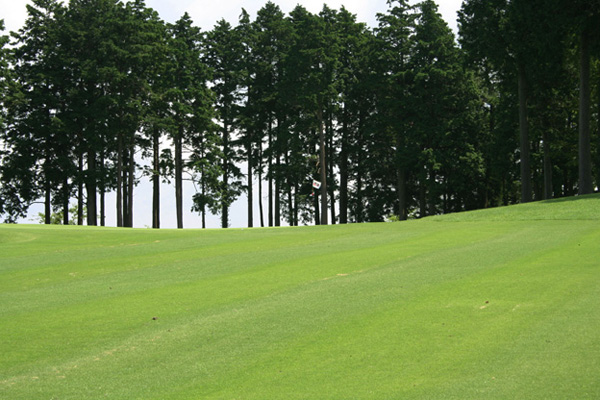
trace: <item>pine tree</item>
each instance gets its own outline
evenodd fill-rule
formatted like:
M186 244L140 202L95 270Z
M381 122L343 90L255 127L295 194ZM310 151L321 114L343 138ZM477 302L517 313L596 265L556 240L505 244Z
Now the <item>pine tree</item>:
M222 174L220 195L221 215L221 226L226 229L229 225L229 208L231 204L240 194L242 189L241 172L236 164L238 156L237 152L238 142L233 138L233 133L239 125L239 104L241 97L240 89L241 81L241 72L243 48L241 39L237 30L233 29L229 23L224 20L220 20L211 32L206 35L206 63L212 69L214 86L212 88L216 95L216 112L221 125L221 153L222 157L221 164Z
M11 149L10 156L3 160L3 169L2 176L6 186L13 186L9 190L13 194L6 194L12 209L18 215L24 215L29 205L39 196L44 198L45 214L48 219L52 211L52 206L57 203L68 209L69 184L67 180L71 165L69 157L71 139L64 130L64 106L65 82L61 64L63 55L59 35L65 9L57 2L49 0L35 0L32 5L28 5L28 18L24 26L16 35L14 83L9 98L11 117L11 127L6 131L5 142ZM53 192L63 200L67 196L67 204L54 200ZM55 189L61 187L60 191Z
M343 7L337 14L337 33L339 41L338 90L340 94L340 103L337 109L336 117L339 127L339 182L339 223L348 223L349 195L352 167L351 160L357 160L357 137L360 133L361 123L361 115L369 114L368 108L371 103L368 98L368 90L364 92L362 84L369 85L369 69L365 61L368 57L371 37L365 25L356 21L356 16Z
M0 35L0 132L4 133L6 125L6 111L5 101L8 91L8 87L11 77L11 72L9 64L10 56L9 50L4 47L9 43L9 37L6 35ZM0 18L0 33L4 31L4 20Z
M414 78L410 90L411 136L416 138L420 151L417 167L420 216L434 214L449 209L447 198L462 199L453 208L460 210L464 201L474 202L470 199L476 192L474 187L471 194L457 191L455 175L470 176L462 171L481 171L480 156L476 150L478 137L472 132L470 136L463 133L468 130L463 121L468 120L469 106L475 99L475 93L469 92L468 75L463 72L453 34L439 13L436 4L430 0L419 3L414 38L414 42L409 63L409 67ZM465 166L458 166L464 162Z
M380 128L390 140L383 141L383 145L377 158L391 162L396 173L395 181L397 201L397 207L399 218L403 220L407 218L408 199L407 182L411 167L417 163L415 156L419 151L414 138L409 137L409 129L411 116L409 92L412 78L408 66L410 59L415 16L410 5L404 0L394 2L390 0L388 14L378 14L379 25L376 31L378 40L378 57L380 61L377 67L380 79L378 87L380 93L377 100L380 108ZM394 154L387 154L386 148L396 149Z
M320 188L319 223L323 225L328 224L328 172L326 124L327 110L331 103L334 90L332 75L334 68L335 54L327 54L326 45L326 25L323 19L310 13L301 6L297 6L290 14L290 19L294 32L294 43L287 58L290 74L289 88L293 101L292 106L298 110L297 118L305 119L307 123L308 144L316 142L318 150L318 177L321 184ZM307 153L311 153L310 148Z
M202 64L200 51L201 35L199 29L193 26L191 18L186 12L175 24L169 26L170 37L169 44L169 64L168 75L170 79L165 97L170 104L170 112L172 116L169 122L169 134L173 141L175 153L174 158L174 166L176 198L177 228L183 228L183 178L184 164L183 155L184 145L192 135L199 131L195 126L197 112L196 107L198 102L203 104L206 93L206 73Z
M597 27L600 22L600 4L596 1L583 1L579 0L572 2L559 1L560 7L566 11L566 23L568 32L576 37L579 59L578 67L579 73L579 121L578 125L579 135L578 158L579 173L578 194L588 194L594 192L594 185L592 171L591 120L591 106L592 80L591 75L592 55L595 50L597 56L600 40Z
M239 124L240 130L238 135L242 150L241 156L247 167L245 191L247 196L247 227L253 227L254 223L253 205L254 201L253 178L255 169L258 165L257 160L261 155L258 149L259 141L262 145L262 136L264 117L260 115L261 109L259 103L261 87L254 82L257 76L257 67L253 51L256 47L256 31L247 12L243 8L238 25L235 29L241 42L241 49L238 71L240 78L240 84L242 96L239 112Z
M258 115L261 120L258 124L265 130L264 139L267 147L259 146L259 165L257 169L259 184L259 201L262 201L262 173L266 170L268 201L267 222L268 226L278 226L280 222L280 206L279 195L282 179L280 160L280 154L284 137L287 127L289 114L293 113L290 89L290 75L288 57L292 41L292 27L290 21L284 15L278 6L269 1L258 12L254 24L256 32L256 45L252 50L256 76L254 82L253 99L256 103ZM263 209L259 203L259 207L261 214Z
M167 174L171 159L161 155L160 145L161 139L168 127L168 115L169 107L166 97L166 92L168 87L167 38L166 26L155 11L147 7L142 0L126 3L122 24L123 28L121 32L124 59L119 64L123 71L117 92L120 96L118 113L121 126L126 124L125 118L129 116L129 126L139 129L146 135L142 137L135 137L134 145L141 147L143 157L152 157L152 166L144 172L151 176L153 188L152 209L152 228L160 228L160 184L161 176ZM127 190L129 197L126 202L130 210L124 214L132 216L132 190ZM124 137L131 136L131 132L125 132ZM127 184L134 181L129 178Z

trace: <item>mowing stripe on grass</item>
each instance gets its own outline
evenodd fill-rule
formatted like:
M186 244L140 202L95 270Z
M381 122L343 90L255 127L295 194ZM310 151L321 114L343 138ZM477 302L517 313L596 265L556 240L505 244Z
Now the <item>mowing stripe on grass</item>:
M596 218L599 195L564 201L519 206L485 212L468 213L400 223L315 227L205 231L159 231L66 227L0 226L0 397L15 399L57 398L64 399L221 399L550 398L599 398L600 312L595 305L600 294L599 229ZM546 217L555 205L561 218Z

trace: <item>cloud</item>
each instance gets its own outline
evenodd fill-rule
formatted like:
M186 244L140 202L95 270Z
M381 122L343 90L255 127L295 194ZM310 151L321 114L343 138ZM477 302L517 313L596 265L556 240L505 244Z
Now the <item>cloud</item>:
M197 26L199 26L204 30L209 30L213 28L217 21L224 19L234 25L238 24L237 23L243 7L253 19L256 15L257 11L265 5L267 1L231 1L209 2L205 0L197 0L195 1L187 1L184 10L188 12ZM274 1L287 16L299 3L312 13L319 13L325 4L334 9L339 9L344 5L348 11L357 15L357 20L361 22L365 22L374 27L376 13L385 11L387 7L385 0L379 0L372 2L366 2L363 0L352 0L348 1L338 0L333 0L324 2L321 0L307 0L303 1L291 0L283 0L279 1ZM160 9L164 7L164 0L155 0L157 10L163 15ZM166 16L162 16L166 20L170 20Z
M246 9L253 19L256 15L256 12L266 4L267 0L216 0L146 0L147 6L156 10L165 22L175 22L187 11L190 15L195 24L205 30L211 30L220 19L224 19L233 25L237 24L242 8ZM388 7L386 0L365 1L361 0L330 0L326 1L320 0L273 0L287 16L299 3L312 13L319 13L325 4L334 9L339 9L344 5L348 11L357 15L358 22L364 22L373 27L377 25L376 14L386 12ZM4 19L6 31L16 31L21 28L27 16L26 6L31 0L8 0L3 3L0 19ZM456 32L456 12L460 7L462 0L438 0L439 11L452 29ZM416 4L416 0L411 1Z
M7 1L3 1L2 8L0 12L0 19L4 19L5 25L5 33L12 31L18 31L22 27L27 16L26 4L30 4L30 0L9 0Z

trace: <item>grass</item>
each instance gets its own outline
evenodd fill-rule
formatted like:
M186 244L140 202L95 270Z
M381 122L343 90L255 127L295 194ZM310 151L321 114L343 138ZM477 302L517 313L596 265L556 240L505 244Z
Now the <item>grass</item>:
M403 398L448 399L564 398L600 399L600 310L597 305L600 294L600 195L596 195L397 223L318 227L220 230L134 230L90 227L0 226L0 399L396 399Z

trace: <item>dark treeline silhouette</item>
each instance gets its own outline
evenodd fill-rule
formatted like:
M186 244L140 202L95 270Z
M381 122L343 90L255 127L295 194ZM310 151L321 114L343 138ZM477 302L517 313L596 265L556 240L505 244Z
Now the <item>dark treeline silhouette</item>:
M187 196L204 221L207 213L221 214L222 228L229 225L229 206L244 192L248 200L248 226L254 226L253 206L258 204L260 226L364 222L411 218L593 192L600 180L600 59L600 2L584 0L465 0L460 11L458 43L431 0L413 6L404 0L388 1L388 12L377 15L378 25L370 29L344 7L336 11L325 6L318 15L298 5L288 16L275 4L268 1L253 19L243 10L235 26L222 19L209 32L201 32L186 13L176 23L166 23L141 0L124 3L114 0L34 0L27 7L28 17L22 29L0 38L0 213L8 223L24 217L33 202L44 202L46 223L56 222L52 215L61 215L63 224L105 225L106 207L115 206L118 226L133 227L133 194L139 179L149 179L153 187L153 228L160 228L160 182L175 181L177 228L183 228L183 199ZM194 181L195 193L183 193L185 178ZM106 205L105 194L116 192L116 205Z

